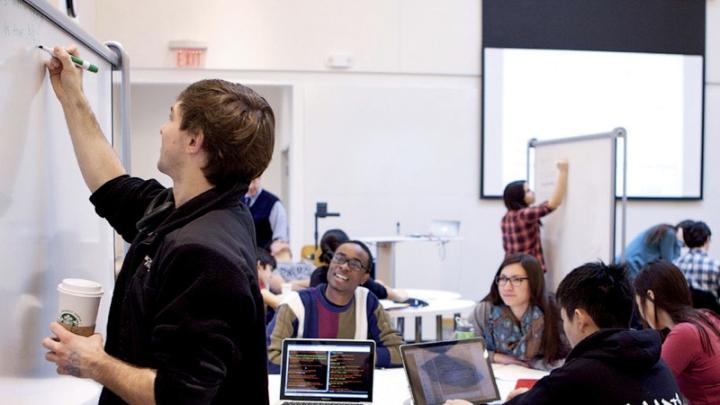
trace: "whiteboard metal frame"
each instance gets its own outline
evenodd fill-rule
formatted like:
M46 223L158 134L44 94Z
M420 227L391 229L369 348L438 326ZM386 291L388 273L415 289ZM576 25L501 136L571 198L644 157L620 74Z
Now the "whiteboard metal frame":
M112 130L111 139L112 144L117 147L123 166L128 170L131 166L131 133L130 116L131 108L130 85L130 72L129 57L120 43L112 41L102 44L75 22L46 0L18 0L39 13L51 23L67 33L80 43L94 52L112 66L112 72L120 71L119 98L119 105L117 119L119 126L118 131ZM111 87L115 83L111 74ZM125 244L125 252L129 246ZM114 233L114 238L119 237ZM111 121L115 122L114 116ZM116 257L118 252L114 252ZM113 107L113 116L115 110Z
M113 66L113 70L117 69L121 63L119 56L94 38L77 24L46 0L20 0L41 14L60 28L65 31L84 45L92 50Z
M574 136L570 137L546 140L540 140L533 138L529 140L526 153L527 161L526 178L530 181L532 172L531 167L534 167L534 159L531 160L533 148L544 146L586 141L609 138L613 140L611 147L611 157L612 161L610 177L610 195L611 217L610 248L609 257L611 261L615 259L615 247L617 228L617 197L616 193L617 169L617 141L623 139L622 174L623 182L622 193L620 200L621 207L620 224L620 237L621 241L620 254L620 262L624 261L624 254L626 239L626 216L627 194L627 132L623 127L618 127L609 132L595 134Z

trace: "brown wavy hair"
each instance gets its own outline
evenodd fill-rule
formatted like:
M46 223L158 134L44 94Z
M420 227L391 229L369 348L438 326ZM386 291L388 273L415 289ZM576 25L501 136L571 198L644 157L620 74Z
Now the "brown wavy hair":
M527 273L530 293L530 305L536 305L542 310L544 318L544 326L541 346L543 351L543 358L548 362L563 358L567 355L567 349L560 339L560 324L559 309L545 291L543 270L538 260L532 255L519 253L507 256L499 267L493 280L490 291L482 301L487 301L494 305L505 305L500 295L498 286L496 282L501 273L502 269L509 265L519 263Z
M208 181L214 185L233 184L238 182L247 183L260 176L271 161L274 145L274 135L275 119L272 109L266 100L251 89L240 84L217 79L196 82L185 89L178 97L182 114L180 129L195 133L202 131L204 135L203 147L207 154L207 162L203 172Z

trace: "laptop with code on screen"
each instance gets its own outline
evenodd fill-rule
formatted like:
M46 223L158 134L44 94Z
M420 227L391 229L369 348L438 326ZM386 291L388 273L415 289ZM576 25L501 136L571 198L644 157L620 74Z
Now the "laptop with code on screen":
M350 404L355 405L372 403L375 356L375 342L370 340L315 339L287 339L283 341L280 394L281 404Z
M499 400L500 396L491 366L486 355L485 345L481 338L462 340L446 341L405 345L401 346L402 359L410 385L414 405L442 405L446 400L455 399L462 399L475 404L482 404Z

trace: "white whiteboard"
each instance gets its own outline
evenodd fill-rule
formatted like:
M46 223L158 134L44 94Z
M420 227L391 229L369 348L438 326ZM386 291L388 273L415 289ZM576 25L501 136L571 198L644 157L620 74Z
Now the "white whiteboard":
M614 256L615 214L615 173L616 139L611 133L595 136L577 137L537 143L530 151L534 150L533 166L530 186L535 189L537 202L548 200L552 194L557 180L556 162L565 158L568 162L568 181L567 192L560 207L555 211L542 219L541 233L544 256L548 271L547 281L554 292L561 280L573 269L586 262L600 260L610 262Z
M6 389L28 386L26 377L36 378L55 375L55 367L45 360L41 340L49 335L48 324L55 319L58 305L56 286L63 278L74 277L96 280L103 285L105 292L100 308L97 330L104 334L113 285L113 253L112 232L106 222L98 217L88 199L90 194L82 179L76 162L62 110L53 93L43 62L49 59L48 54L35 47L40 44L47 46L78 44L82 57L99 66L99 74L85 74L83 86L101 128L108 138L112 133L112 96L110 63L21 0L0 0L0 148L0 261L3 275L0 279L0 300L5 326L0 329L0 345L3 355L0 365L0 390L6 403L17 403ZM62 385L74 388L75 395L82 391L79 384L69 380Z

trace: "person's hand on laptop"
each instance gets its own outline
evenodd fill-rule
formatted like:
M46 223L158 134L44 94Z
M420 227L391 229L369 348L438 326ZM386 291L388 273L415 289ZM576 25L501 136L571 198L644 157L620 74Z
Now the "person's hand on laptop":
M500 353L495 353L492 359L492 363L503 364L513 364L518 365L524 367L529 367L528 363L520 360L514 357Z

